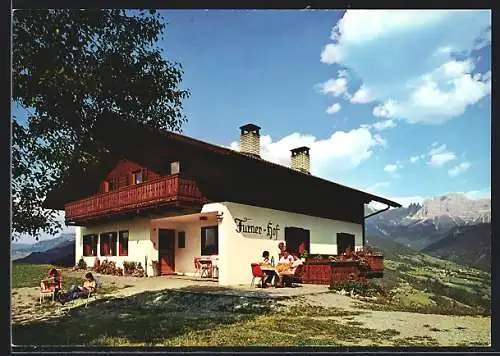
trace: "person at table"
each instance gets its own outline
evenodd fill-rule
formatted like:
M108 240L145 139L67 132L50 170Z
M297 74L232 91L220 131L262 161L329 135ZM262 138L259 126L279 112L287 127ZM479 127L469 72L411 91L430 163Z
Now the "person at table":
M263 251L262 256L262 258L260 262L261 265L271 265L269 257L270 255L269 251Z
M270 255L269 251L263 251L262 257L259 263L261 267L265 267L272 268L272 271L271 269L267 269L262 271L263 273L263 287L267 287L267 286L271 285L275 272L273 271L274 269L271 264L270 261L269 257Z
M299 265L303 264L301 260L294 254L289 253L287 250L286 245L284 242L280 242L278 246L280 250L279 256L279 260L278 264L283 263L289 263L293 269L295 272L295 268Z

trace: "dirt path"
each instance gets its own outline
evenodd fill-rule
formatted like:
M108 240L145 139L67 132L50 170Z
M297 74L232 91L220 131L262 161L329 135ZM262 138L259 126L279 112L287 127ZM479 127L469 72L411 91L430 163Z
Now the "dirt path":
M398 338L404 343L405 339L409 343L427 342L441 346L491 346L491 317L485 317L441 315L390 311L376 311L358 308L354 305L359 302L346 296L330 293L306 296L290 303L308 303L312 305L320 305L326 307L336 307L348 311L360 313L347 317L332 317L337 321L345 324L356 325L378 330L394 329L399 332Z

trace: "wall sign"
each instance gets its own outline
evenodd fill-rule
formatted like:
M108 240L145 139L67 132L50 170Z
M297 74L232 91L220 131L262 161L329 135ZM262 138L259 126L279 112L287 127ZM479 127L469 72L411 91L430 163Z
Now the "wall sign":
M262 225L247 223L247 222L252 220L244 216L244 218L234 218L236 225L236 231L240 233L252 234L253 235L265 236L270 239L278 240L278 232L280 229L278 224L273 224L270 220L266 225Z

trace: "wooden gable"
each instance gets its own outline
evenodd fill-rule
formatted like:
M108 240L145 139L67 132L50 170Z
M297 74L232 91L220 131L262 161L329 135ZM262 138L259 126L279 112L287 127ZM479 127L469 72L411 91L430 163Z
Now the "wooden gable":
M99 192L106 192L110 190L116 190L125 187L129 185L134 184L134 174L137 172L142 172L142 181L149 181L161 177L159 173L155 172L148 168L131 161L127 160L120 160L119 162L100 184ZM112 185L113 189L110 189L110 185Z

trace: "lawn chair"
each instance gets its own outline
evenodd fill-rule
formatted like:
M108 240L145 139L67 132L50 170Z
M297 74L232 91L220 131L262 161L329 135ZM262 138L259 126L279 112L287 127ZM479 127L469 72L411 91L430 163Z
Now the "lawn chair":
M302 284L303 282L303 276L305 272L305 268L302 264L297 266L293 275L283 275L283 282L284 286L289 287L293 287L293 283L298 283Z
M201 279L202 271L200 260L200 257L194 257L195 276L196 277L200 277Z
M39 298L40 304L42 304L42 300L46 297L48 297L52 298L53 303L54 302L56 293L62 290L62 275L61 271L57 270L57 281L51 281L46 278L46 279L41 280L40 285L40 291Z
M264 274L259 264L257 263L251 263L251 268L253 277L251 283L250 287L253 287L256 278L260 278L260 282L262 285L263 287L264 278Z
M92 292L88 293L87 295L70 301L61 306L61 311L68 313L73 309L82 305L84 305L86 309L87 307L88 309L88 303L92 300L97 300L99 291L102 287L102 283L101 279L96 277L95 279L96 281L96 289Z

